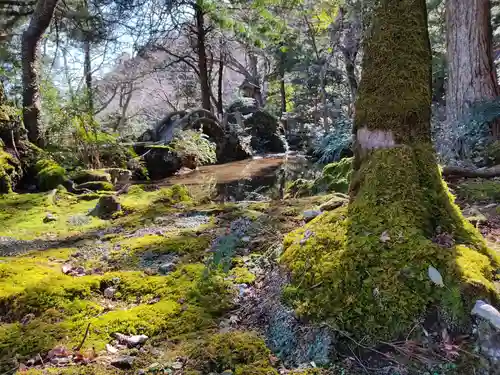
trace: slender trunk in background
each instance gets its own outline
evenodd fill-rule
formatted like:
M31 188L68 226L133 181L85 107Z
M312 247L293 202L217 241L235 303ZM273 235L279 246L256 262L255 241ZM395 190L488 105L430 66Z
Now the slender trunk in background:
M257 103L259 107L264 107L264 100L262 94L261 79L258 70L258 60L257 56L250 47L247 52L248 58L249 67L249 71L252 77L250 81L251 84L255 85L255 88L253 92L253 96Z
M467 115L470 107L474 102L494 99L499 95L496 71L493 64L492 47L492 32L490 22L490 0L447 0L446 6L447 43L448 65L448 80L446 98L446 112L448 126L453 127ZM492 133L496 139L500 139L500 130L499 123L494 123L492 127Z
M286 88L285 85L285 65L284 56L282 55L280 56L278 77L280 85L280 99L281 107L280 105L281 115L282 115L287 112Z
M93 118L94 114L93 86L92 81L93 81L92 77L91 56L91 46L90 42L87 38L83 43L84 57L84 72L86 88L87 110L90 116Z
M221 37L220 46L219 63L218 82L217 105L217 110L219 117L219 118L222 122L223 114L223 82L224 60L225 56L224 51L224 47L223 42Z
M53 16L58 0L38 0L27 29L23 32L22 39L22 71L23 93L23 118L24 124L28 132L28 139L33 143L41 147L45 146L42 134L41 109L39 79L40 81L39 68L39 47L41 39L44 33L49 26Z
M208 73L208 69L206 47L206 35L204 15L205 15L202 5L203 5L203 0L197 0L195 7L195 11L197 38L198 69L199 70L201 91L202 108L212 112L210 96L210 87Z

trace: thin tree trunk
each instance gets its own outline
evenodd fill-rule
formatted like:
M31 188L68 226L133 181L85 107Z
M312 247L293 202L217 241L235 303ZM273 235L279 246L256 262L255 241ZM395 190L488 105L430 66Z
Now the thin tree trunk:
M210 96L210 88L208 72L208 68L206 48L206 35L204 15L205 16L202 6L203 4L203 0L197 0L195 7L196 28L197 34L197 45L198 63L198 67L200 78L202 108L212 112Z
M224 61L224 47L222 39L221 38L220 46L219 63L218 82L217 105L217 111L219 116L219 120L221 120L222 122L223 116L223 83Z
M447 0L446 7L447 42L448 66L448 81L446 99L446 110L448 126L453 127L467 115L471 105L477 101L490 100L498 96L498 84L492 56L492 32L490 24L490 5L489 0ZM492 131L497 140L500 135L498 123L492 125Z
M41 39L44 33L49 26L53 16L58 0L39 0L32 15L28 28L23 32L22 39L22 70L23 92L23 120L28 132L28 139L33 143L43 148L44 144L42 133L41 110L39 80L40 78L38 70L39 58L39 47Z
M83 44L84 56L84 72L86 88L87 108L89 115L93 117L94 113L94 108L92 75L91 56L91 47L90 43L88 39L86 39Z

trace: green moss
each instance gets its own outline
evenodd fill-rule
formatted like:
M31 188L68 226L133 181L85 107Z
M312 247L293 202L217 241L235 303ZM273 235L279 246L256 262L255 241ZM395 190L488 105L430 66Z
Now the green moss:
M35 169L37 173L36 177L38 188L42 191L47 191L55 188L59 185L63 184L66 178L66 173L65 169L58 164L52 160L48 159L43 159L36 162Z
M85 183L87 182L98 181L111 182L111 178L110 174L102 170L84 170L74 173L70 178L77 184Z
M431 52L427 30L427 18L424 7L420 1L406 0L383 0L374 8L369 38L365 39L362 65L363 71L363 78L359 85L354 122L356 131L363 128L380 131L391 131L396 144L411 144L417 141L430 142L430 121L431 86L430 81Z
M270 352L262 339L256 334L252 332L245 332L235 331L226 333L212 335L199 342L189 344L186 350L190 360L189 362L195 369L204 372L202 373L216 372L220 373L226 370L230 370L239 375L274 375L278 373L272 367L269 360Z
M20 239L31 239L45 236L48 232L62 236L70 236L92 228L96 228L106 225L106 222L95 217L88 217L86 222L82 224L75 223L72 219L76 216L85 216L96 205L96 201L92 201L78 200L75 196L58 190L55 194L42 193L32 194L11 194L0 197L0 222L3 224L0 228L0 236L8 236ZM44 223L43 220L48 212L54 214L58 219L52 222Z
M0 194L7 194L12 192L14 183L20 179L22 171L20 169L20 163L11 155L3 150L0 145Z
M462 217L442 181L430 149L422 148L399 147L393 149L376 151L356 175L359 180L358 193L348 206L321 215L302 228L288 235L285 240L286 250L281 261L291 270L292 282L285 292L286 299L294 306L298 314L329 322L332 327L346 331L359 338L364 337L389 339L408 334L415 319L422 317L431 305L447 310L454 309L449 315L458 317L457 310L469 311L477 297L497 302L498 296L492 282L492 265L498 265L498 259L486 246L479 233ZM437 232L447 233L453 237L457 245L450 248L441 247L431 240ZM427 274L429 265L437 268L442 275L447 288L441 288L432 284ZM450 296L453 303L442 303L455 287L461 292Z
M242 284L240 283L252 284L255 280L256 278L254 274L249 271L246 267L234 267L234 268L230 270L229 275L233 279L235 283Z
M23 325L18 323L0 324L0 358L13 358L14 353L23 359L38 353L43 354L57 345L71 347L77 344L85 331L87 324L90 323L90 333L85 344L85 348L93 347L97 350L102 350L116 332L128 334L145 334L149 336L164 334L173 337L215 327L214 319L231 307L234 294L231 284L220 275L214 273L206 274L202 264L194 264L181 267L168 276L146 276L140 272L122 272L110 273L103 276L86 276L78 278L63 275L50 266L44 271L36 271L26 266L32 274L36 272L47 273L37 278L32 279L0 300L9 314L10 319L18 319L31 311L36 316L30 323ZM105 312L103 308L92 301L100 298L103 288L111 284L115 285L117 279L117 298L135 304L125 309ZM154 297L159 297L160 301L152 304L146 303Z
M114 187L110 182L104 181L90 181L77 185L78 190L79 189L86 189L94 191L111 191L115 188Z
M327 192L347 193L349 186L352 173L352 166L353 158L345 158L337 162L327 164L323 169L321 176L314 180L299 179L291 183L287 188L287 192L290 197L304 197Z
M481 180L477 180L467 181L461 183L457 188L457 195L461 198L465 199L469 201L496 201L500 200L500 182L493 180Z

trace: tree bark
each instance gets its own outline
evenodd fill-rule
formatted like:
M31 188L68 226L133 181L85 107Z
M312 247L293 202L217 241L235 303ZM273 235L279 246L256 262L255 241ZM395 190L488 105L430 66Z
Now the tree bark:
M41 111L38 65L39 63L39 47L41 39L44 33L49 26L53 16L58 0L39 0L34 11L27 29L23 32L22 39L22 70L23 92L23 120L28 132L28 139L33 143L43 148L44 143L42 134Z
M482 100L490 100L496 98L499 93L495 68L493 64L492 49L492 32L490 24L490 5L489 0L447 0L446 7L447 43L448 65L448 80L446 98L446 110L448 126L452 127L464 119L473 103ZM500 135L498 122L492 125L493 136L498 139Z
M206 46L206 35L205 22L204 18L205 14L202 6L203 0L197 0L195 7L196 30L197 40L198 67L200 79L202 108L212 112L210 96L210 92L211 94L209 79Z
M478 231L466 221L452 201L440 174L431 140L431 53L427 23L426 0L380 0L373 14L373 27L365 41L361 80L355 107L355 154L350 189L350 201L347 207L323 214L296 232L288 235L282 261L290 270L292 287L286 289L286 296L298 314L326 321L355 338L372 342L394 340L412 333L415 321L431 312L438 312L439 323L448 328L471 324L469 313L477 298L485 298L489 301L500 301L489 266L498 267L498 258L485 244ZM436 271L442 277L445 289L434 284ZM444 296L452 298L444 303Z
M222 122L223 114L223 81L224 63L225 57L224 48L224 44L222 40L222 38L220 44L219 62L218 81L217 104L217 110L219 117L219 118Z
M84 57L84 72L86 88L87 110L90 116L93 117L94 115L94 109L93 90L92 77L91 54L91 47L90 42L87 38L83 43Z

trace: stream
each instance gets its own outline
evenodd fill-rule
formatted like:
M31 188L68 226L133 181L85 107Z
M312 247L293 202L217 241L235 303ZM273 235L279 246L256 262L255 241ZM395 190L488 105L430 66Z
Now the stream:
M269 154L240 161L217 165L202 166L195 170L187 173L171 177L155 182L156 185L169 186L176 184L184 184L195 195L200 194L209 195L214 201L236 201L277 199L283 196L287 183L300 178L313 179L321 174L321 167L307 159L303 154Z

